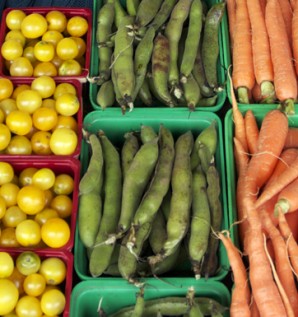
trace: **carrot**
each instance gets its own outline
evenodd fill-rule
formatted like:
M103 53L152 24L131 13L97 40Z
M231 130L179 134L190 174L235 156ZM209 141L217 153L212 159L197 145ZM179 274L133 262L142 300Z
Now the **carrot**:
M259 128L255 117L251 109L247 110L244 116L244 122L245 126L248 149L248 150L250 154L255 154L257 150L257 142L259 134Z
M266 183L273 171L280 155L282 151L284 142L287 134L288 128L288 120L286 115L282 112L276 109L273 109L266 113L265 117L264 117L260 128L256 154L255 153L252 157L249 163L251 169L253 174L256 179L256 183L258 190ZM278 131L278 138L275 136Z
M249 103L249 94L253 87L255 82L255 76L253 66L252 41L251 38L251 29L250 22L248 14L247 1L245 0L236 0L236 18L234 31L233 54L232 58L233 64L233 79L234 89L237 90L238 98L239 103Z
M294 101L297 96L297 84L296 75L292 59L292 53L287 33L285 24L279 10L280 9L278 0L268 0L267 2L265 14L265 21L268 33L274 72L274 83L276 96L287 113L293 113L294 109Z
M235 137L239 140L242 145L244 151L247 152L248 150L244 121L244 117L239 109L233 87L233 82L229 72L228 71L228 76L230 84L230 90L232 105L232 113L234 124L234 133Z
M288 258L286 245L284 240L279 230L275 227L267 213L261 210L262 222L272 242L273 247L275 256L275 264L277 273L282 286L285 292L287 297L286 301L288 300L290 304L289 306L285 304L287 308L288 316L298 316L298 302L297 291L294 278Z
M279 225L279 229L283 237L286 241L286 242L288 249L289 258L293 269L296 276L298 276L298 246L296 241L293 236L293 233L285 216L282 212L279 212L278 217Z
M289 0L293 11L294 11L296 4L296 0Z
M265 21L265 17L262 12L261 7L259 0L249 0L249 5L247 6L251 25L252 37L252 44L253 64L256 81L260 86L262 99L266 98L268 103L272 103L275 99L275 94L273 82L274 80L274 76L269 41Z
M285 24L288 38L291 48L292 46L292 24L293 10L289 0L278 0L283 19Z
M232 293L230 308L230 317L246 316L250 317L251 315L249 306L250 302L251 294L247 274L245 266L239 251L235 246L232 241L230 237L219 231L218 236L222 242L226 250L230 265L233 273L234 283L234 287Z
M293 54L295 69L296 74L298 75L298 5L295 5L293 13L292 22L292 44Z
M276 216L278 215L278 211L280 210L284 213L288 213L296 211L298 208L298 178L296 178L296 179L282 189L279 193L277 199L277 201L274 208L274 212Z
M285 215L286 220L290 229L292 233L293 237L298 244L298 208L296 211L286 214Z
M260 317L260 314L256 303L253 297L252 296L251 305L251 317Z
M290 127L288 131L287 138L286 137L284 148L298 148L298 128L296 127Z
M231 52L233 48L233 41L234 31L236 16L236 0L226 0L226 5L228 17L229 35L230 43Z
M252 95L252 102L255 103L262 103L261 89L260 85L256 82L255 83L251 93Z
M258 207L265 203L268 200L278 193L284 188L298 177L298 158L297 156L293 163L289 165L287 169L276 178L275 182L273 182L266 187L258 198L256 202L256 207Z
M259 0L260 2L261 10L264 16L265 16L265 11L267 0Z

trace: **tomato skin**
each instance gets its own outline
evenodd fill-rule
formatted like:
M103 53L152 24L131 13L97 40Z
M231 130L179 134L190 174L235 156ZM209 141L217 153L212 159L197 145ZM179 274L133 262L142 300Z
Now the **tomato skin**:
M32 76L33 74L33 67L29 59L25 57L19 57L12 61L12 62L9 69L9 72L11 76L18 76L22 77L27 76Z
M15 264L20 273L24 275L25 276L38 272L41 266L41 259L39 255L36 252L32 251L24 251L18 255L16 259Z
M41 237L45 244L52 248L58 248L62 247L66 245L70 238L70 228L68 224L64 219L60 218L50 218L46 223L41 226Z
M52 10L47 13L46 16L45 16L48 23L48 28L49 30L53 30L59 32L64 32L65 28L66 30L67 19L64 13L56 10Z
M80 37L84 36L87 33L88 29L88 22L84 17L78 16L73 16L68 20L66 29L67 29L68 34L72 35L70 36Z
M23 48L22 44L18 41L14 39L9 39L11 40L7 40L2 44L1 49L1 54L4 59L9 60L14 60L17 58L22 56L23 52Z
M0 101L11 97L12 93L13 95L14 86L11 80L6 78L0 78Z
M0 315L4 315L9 313L15 308L18 301L19 297L18 289L12 281L8 279L0 279Z
M79 62L73 59L69 59L71 60L65 60L61 65L58 70L59 77L60 76L79 76L82 72L82 67Z
M48 28L46 19L42 14L36 13L31 13L26 16L22 21L21 26L21 30L25 37L29 39L36 39L40 37L46 32L47 28Z
M18 9L14 9L10 11L9 11L7 15L6 16L6 26L11 30L20 30L21 26L21 23L26 16L26 13L23 11Z
M34 55L36 58L38 60L42 62L49 62L54 58L55 54L55 48L53 44L52 43L41 40L34 46Z
M47 285L58 285L65 281L66 276L67 272L67 268L65 263L62 259L58 257L53 256L45 259L41 262L41 267L40 265L39 273L43 275L45 277Z
M56 315L60 315L64 310L66 302L66 300L65 296L60 290L56 289L50 289L42 294L40 303L41 307L43 313L51 316Z
M14 268L14 261L11 255L7 252L2 251L1 253L0 251L0 279L5 278L9 278L13 272Z
M32 185L29 185L21 188L18 193L17 198L17 203L20 208L27 214L30 215L34 215L41 211L45 206L46 202L46 199L44 191L38 187L33 184L33 178L32 181Z
M78 137L76 133L72 130L68 128L66 128L60 127L62 128L55 129L52 134L51 136L50 143L50 147L52 151L55 155L70 155L74 153L78 143Z

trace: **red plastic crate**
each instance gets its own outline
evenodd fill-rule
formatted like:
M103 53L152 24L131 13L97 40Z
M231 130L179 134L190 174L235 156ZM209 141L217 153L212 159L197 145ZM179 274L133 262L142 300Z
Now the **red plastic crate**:
M49 252L45 250L31 250L33 251L40 256L41 260L46 259L52 257L57 257L61 259L66 265L66 276L65 281L61 283L59 287L64 294L66 299L66 302L64 311L61 317L69 317L70 311L70 301L72 289L73 277L73 255L71 252L53 251ZM0 248L0 252L7 252L12 256L14 260L23 252L22 250L8 249Z
M80 160L72 158L66 159L53 158L40 160L33 159L29 160L25 158L6 157L0 159L1 162L6 162L10 163L14 167L14 171L17 175L26 168L30 167L34 167L39 169L44 167L49 168L57 175L62 173L66 173L73 177L74 181L74 187L72 195L72 212L70 218L64 220L67 220L70 226L70 236L69 240L63 247L57 248L53 248L46 246L42 248L23 247L19 247L13 248L17 250L24 251L29 249L33 249L37 251L44 251L48 252L57 251L71 251L74 245L74 241L76 224L77 215L78 201L79 189L78 189L80 177Z
M51 11L56 10L64 13L67 18L68 19L74 16L80 16L85 18L88 22L88 30L83 39L85 40L86 44L85 61L85 65L82 70L81 74L77 76L55 76L52 78L65 78L69 79L73 78L78 80L81 82L86 82L89 72L91 55L92 39L92 13L91 9L87 8L56 7L21 7L17 8L25 12L27 15L33 13L38 13L44 15ZM6 25L6 17L9 12L16 8L6 8L3 12L0 27L0 40L1 46L4 41L6 35L9 30ZM11 76L5 66L5 62L4 58L0 55L0 76L4 77L15 78L35 78L26 76L22 77L18 76Z
M75 87L80 104L79 110L75 116L78 125L78 129L77 133L78 137L78 143L76 148L73 154L64 156L62 155L39 155L35 154L25 155L17 155L5 154L0 152L0 159L1 159L7 156L14 157L25 157L28 159L40 159L52 157L59 157L68 158L72 157L77 158L79 157L81 151L82 137L83 112L83 106L82 87L82 83L76 79L67 79L62 77L60 78L55 78L56 85L60 83L70 83ZM9 78L13 83L15 88L20 85L25 84L31 85L31 84L34 79L33 77L27 78L23 78L17 77L19 78Z

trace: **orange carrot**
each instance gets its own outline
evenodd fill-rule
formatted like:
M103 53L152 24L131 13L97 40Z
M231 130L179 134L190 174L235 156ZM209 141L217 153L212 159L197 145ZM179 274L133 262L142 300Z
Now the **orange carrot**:
M266 190L264 189L260 196L258 198L256 202L256 207L259 207L275 195L277 194L284 188L298 177L298 158L297 156L293 163L289 165L287 169L277 177L275 182L273 182L267 186Z
M261 10L264 16L265 16L265 12L266 4L267 0L259 0L260 2Z
M298 5L295 5L294 12L293 10L292 25L292 45L294 62L296 74L298 75Z
M267 2L265 14L265 20L269 38L274 74L274 82L276 97L285 108L288 113L293 112L294 106L294 101L297 96L297 82L296 75L292 59L292 53L284 21L280 13L278 0L268 0Z
M296 211L298 208L298 178L296 178L296 179L282 189L279 193L277 199L277 201L274 208L274 212L276 216L278 215L278 211L280 210L284 213L288 213Z
M251 294L247 274L245 266L239 251L235 246L232 241L230 237L220 232L218 235L219 238L222 242L226 250L230 265L233 273L234 287L232 293L230 308L230 316L233 317L244 316L250 317L251 315L249 306L250 302Z
M292 46L292 24L293 10L289 0L278 0L281 13L285 24L288 38L291 48Z
M254 114L251 109L247 110L244 116L244 122L245 126L247 143L248 147L248 150L250 154L255 154L257 150L257 142L259 134L259 130L257 122Z
M275 227L267 213L264 213L261 209L262 222L269 236L273 246L275 257L275 261L276 271L287 298L285 302L289 301L289 305L284 304L287 309L288 316L298 316L298 302L297 291L294 278L288 258L286 245L284 240L278 229Z
M262 99L266 98L269 99L268 102L271 103L275 100L275 94L273 82L274 80L274 76L269 41L267 30L265 22L265 18L261 10L261 6L259 0L249 0L249 5L247 6L251 25L252 37L252 48L253 60L254 72L256 81L260 86Z
M286 137L284 148L298 148L298 128L296 127L290 127L288 131L287 138Z
M249 103L249 94L253 87L255 82L255 78L253 66L252 42L251 39L251 29L250 22L248 14L247 1L245 0L236 0L236 18L234 31L233 54L232 60L233 62L233 75L232 73L234 87L237 91L238 95L238 101L241 103Z
M256 185L259 190L267 181L271 175L274 169L280 155L282 151L288 129L288 120L286 115L282 112L276 109L273 109L266 113L265 117L264 117L260 128L257 148L257 152L253 155L249 163L250 167L253 171L253 174L256 179ZM278 133L278 137L276 137L276 133Z
M256 81L255 83L251 93L252 95L252 102L255 103L262 103L261 87L260 86Z
M242 145L244 151L247 152L248 150L244 121L244 117L239 109L233 87L233 82L229 72L228 71L228 76L230 84L230 90L232 105L232 113L234 124L234 135L239 141Z
M251 317L260 317L260 314L256 303L254 299L252 297L251 306Z
M296 4L296 0L289 0L293 11L294 11Z
M295 274L298 276L298 246L296 241L293 236L293 233L285 216L282 212L279 212L278 216L279 224L279 229L282 235L286 242L286 244L288 248L289 259Z
M286 220L290 229L292 233L293 237L298 244L298 208L296 211L286 214L285 215Z
M226 0L226 5L228 17L229 33L230 45L232 51L233 48L233 41L234 31L236 16L236 0Z

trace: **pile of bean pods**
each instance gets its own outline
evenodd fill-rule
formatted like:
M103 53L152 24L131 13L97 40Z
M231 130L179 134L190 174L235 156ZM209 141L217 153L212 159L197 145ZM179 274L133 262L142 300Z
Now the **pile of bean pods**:
M205 297L197 296L193 287L190 287L185 296L168 296L160 298L148 300L144 299L144 288L142 288L137 292L135 304L127 307L125 307L110 315L112 317L159 317L166 316L201 317L205 316L218 317L224 316L223 314L229 310L216 300L210 297ZM107 316L104 310L100 306L99 313L99 317L103 317Z
M218 251L219 240L213 233L221 230L222 214L220 176L215 163L215 155L218 139L216 122L214 121L196 136L189 130L174 137L169 128L161 123L157 132L150 125L141 125L139 131L130 131L125 134L120 148L113 144L103 131L96 133L85 133L85 137L90 146L90 159L87 168L80 181L79 190L78 228L81 241L88 251L90 276L97 277L103 275L121 276L131 283L137 285L141 277L162 275L177 269L177 265L188 263L188 272L193 271L195 278L214 276L219 268Z
M160 104L164 106L187 106L190 110L194 110L196 106L215 106L218 93L221 89L218 82L217 66L219 54L219 28L225 9L225 2L215 3L209 8L203 0L127 0L125 9L118 0L107 0L98 12L96 35L98 50L99 63L98 76L89 78L90 82L99 84L96 101L102 109L115 105L119 105L124 113L128 109L132 110L134 105L151 106Z

